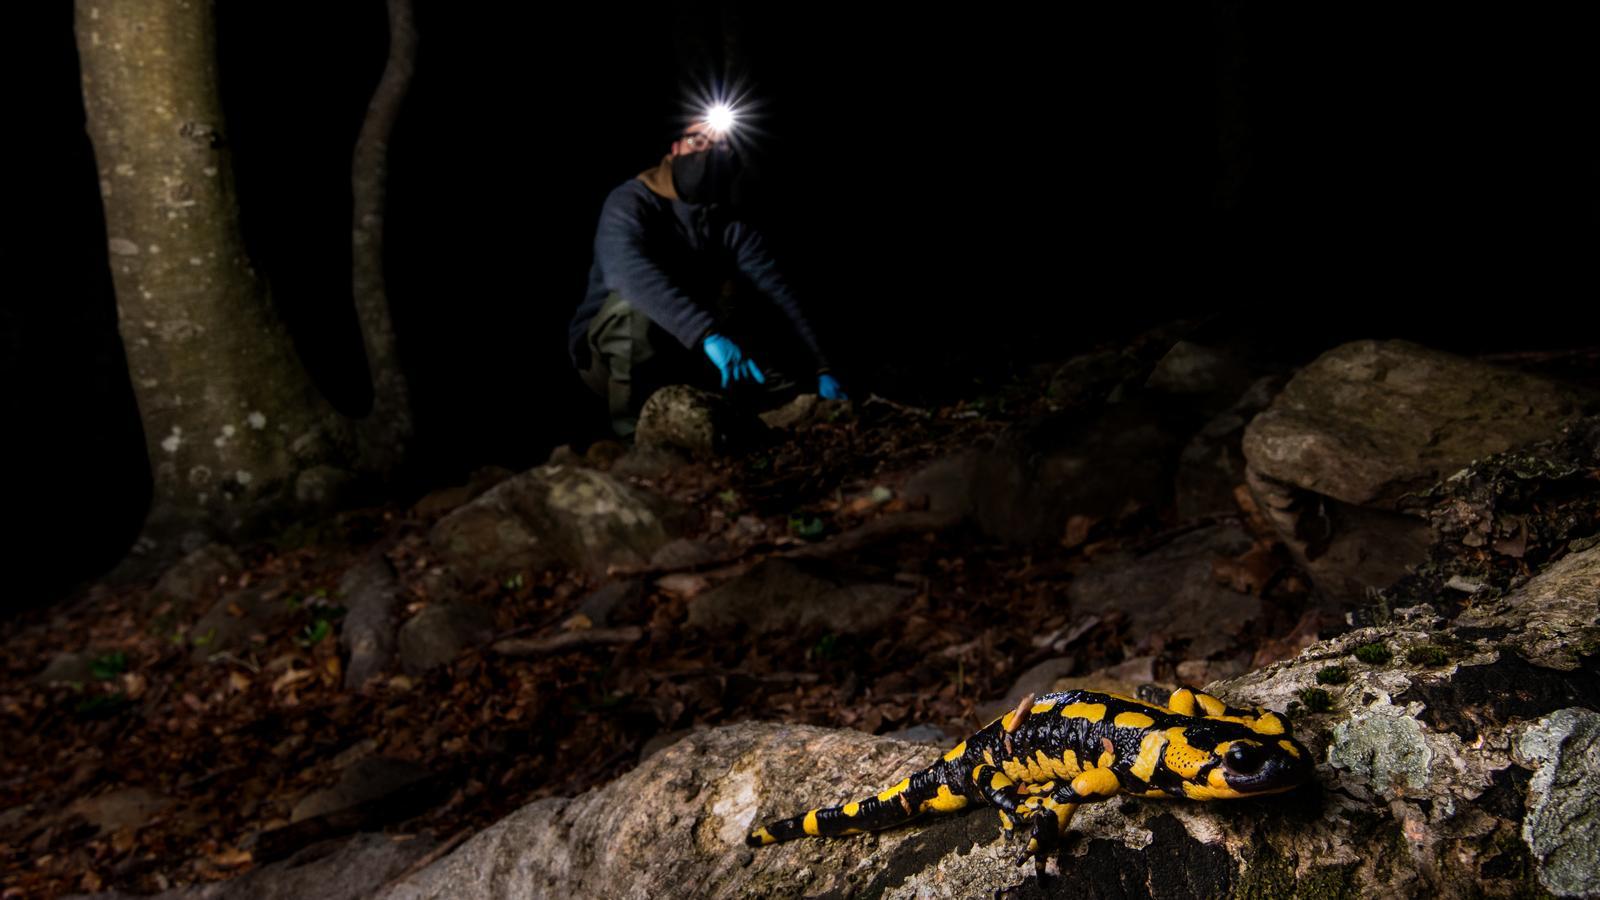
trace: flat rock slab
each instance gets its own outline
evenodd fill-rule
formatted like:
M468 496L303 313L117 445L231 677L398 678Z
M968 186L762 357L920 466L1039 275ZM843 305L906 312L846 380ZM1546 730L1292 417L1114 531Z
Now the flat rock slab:
M1594 849L1595 695L1600 678L1592 653L1568 671L1505 650L1505 639L1532 649L1527 633L1593 648L1600 612L1588 575L1600 561L1597 547L1529 582L1526 596L1547 598L1529 620L1499 620L1500 636L1438 620L1425 608L1397 611L1395 622L1315 644L1297 657L1210 688L1233 702L1299 709L1295 731L1318 761L1315 783L1286 796L1213 803L1118 798L1082 808L1048 891L1051 896L1271 897L1510 896L1541 888L1568 897L1600 892ZM687 889L701 897L818 897L965 898L1018 889L1010 896L1041 896L1031 871L1013 866L1014 847L1000 838L996 815L983 807L886 832L750 849L742 841L754 824L873 794L939 757L940 749L844 730L745 722L691 734L616 781L576 798L538 800L477 835L444 859L380 895L392 899L548 896L644 898ZM1376 644L1390 651L1388 661L1360 662L1353 652ZM1322 689L1314 714L1300 706ZM1337 666L1341 678L1317 678Z
M420 673L450 662L467 649L487 641L495 634L493 615L487 608L468 603L445 603L424 608L400 627L397 638L399 662L408 672Z
M430 773L425 767L412 761L383 757L365 757L352 763L343 770L337 783L326 789L314 791L301 798L295 805L291 813L291 823L352 808L364 803L391 795L427 778Z
M592 469L568 466L543 466L507 479L439 521L430 533L430 542L446 561L465 574L492 577L565 565L603 575L611 566L643 567L655 552L682 533L690 518L688 511L671 500Z
M771 558L759 563L748 572L690 600L688 624L714 631L729 631L742 628L758 635L802 631L825 631L844 634L866 633L885 626L914 594L913 590L901 586L860 581L821 560Z
M235 879L174 889L153 896L157 900L307 900L358 900L370 897L435 848L438 843L431 837L366 833L337 843L325 843L311 847L291 858L255 869ZM150 895L131 895L113 891L88 895L75 895L82 900L135 900L151 900Z

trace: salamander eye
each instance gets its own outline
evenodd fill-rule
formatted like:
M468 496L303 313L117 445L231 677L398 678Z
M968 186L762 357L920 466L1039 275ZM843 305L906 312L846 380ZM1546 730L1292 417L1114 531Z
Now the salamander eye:
M1252 775L1260 771L1266 760L1266 754L1260 746L1242 741L1236 741L1230 745L1225 755L1224 764L1230 772L1240 775Z

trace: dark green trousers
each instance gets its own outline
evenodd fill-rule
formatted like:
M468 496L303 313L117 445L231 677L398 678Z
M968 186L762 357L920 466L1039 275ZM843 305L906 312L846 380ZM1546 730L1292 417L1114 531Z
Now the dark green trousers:
M765 384L740 383L722 391L718 369L698 350L690 350L614 291L593 318L586 333L590 364L579 373L590 389L607 401L611 428L620 438L633 435L641 406L657 390L670 384L687 384L725 394L742 406L761 409L779 405L801 392L801 386L784 372L797 370L786 356L772 351L782 338L770 326L739 328L740 318L753 325L751 315L739 316L739 306L729 307L730 328L727 336L736 341L748 356L754 359L766 378Z

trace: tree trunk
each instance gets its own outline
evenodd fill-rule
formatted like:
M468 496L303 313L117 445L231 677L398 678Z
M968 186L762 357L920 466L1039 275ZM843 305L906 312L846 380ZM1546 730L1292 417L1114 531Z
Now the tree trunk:
M310 383L243 247L230 153L223 125L215 59L215 23L212 4L203 0L77 0L75 23L88 128L97 160L121 332L153 467L155 496L136 552L161 558L214 536L246 531L294 500L296 476L307 469L338 458L347 440L346 426Z
M400 466L413 431L408 387L398 359L385 282L383 233L386 197L388 144L414 70L417 39L410 0L388 0L390 43L385 70L369 104L367 114L353 153L352 173L353 199L353 293L375 397L371 414L359 425L362 464L380 473L391 474Z

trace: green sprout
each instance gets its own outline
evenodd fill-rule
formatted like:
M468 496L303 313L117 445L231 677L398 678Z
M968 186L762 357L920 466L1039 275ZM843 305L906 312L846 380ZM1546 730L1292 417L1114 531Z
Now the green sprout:
M91 663L91 674L94 679L102 681L109 680L127 670L127 657L123 651L114 651L102 655L94 659Z

